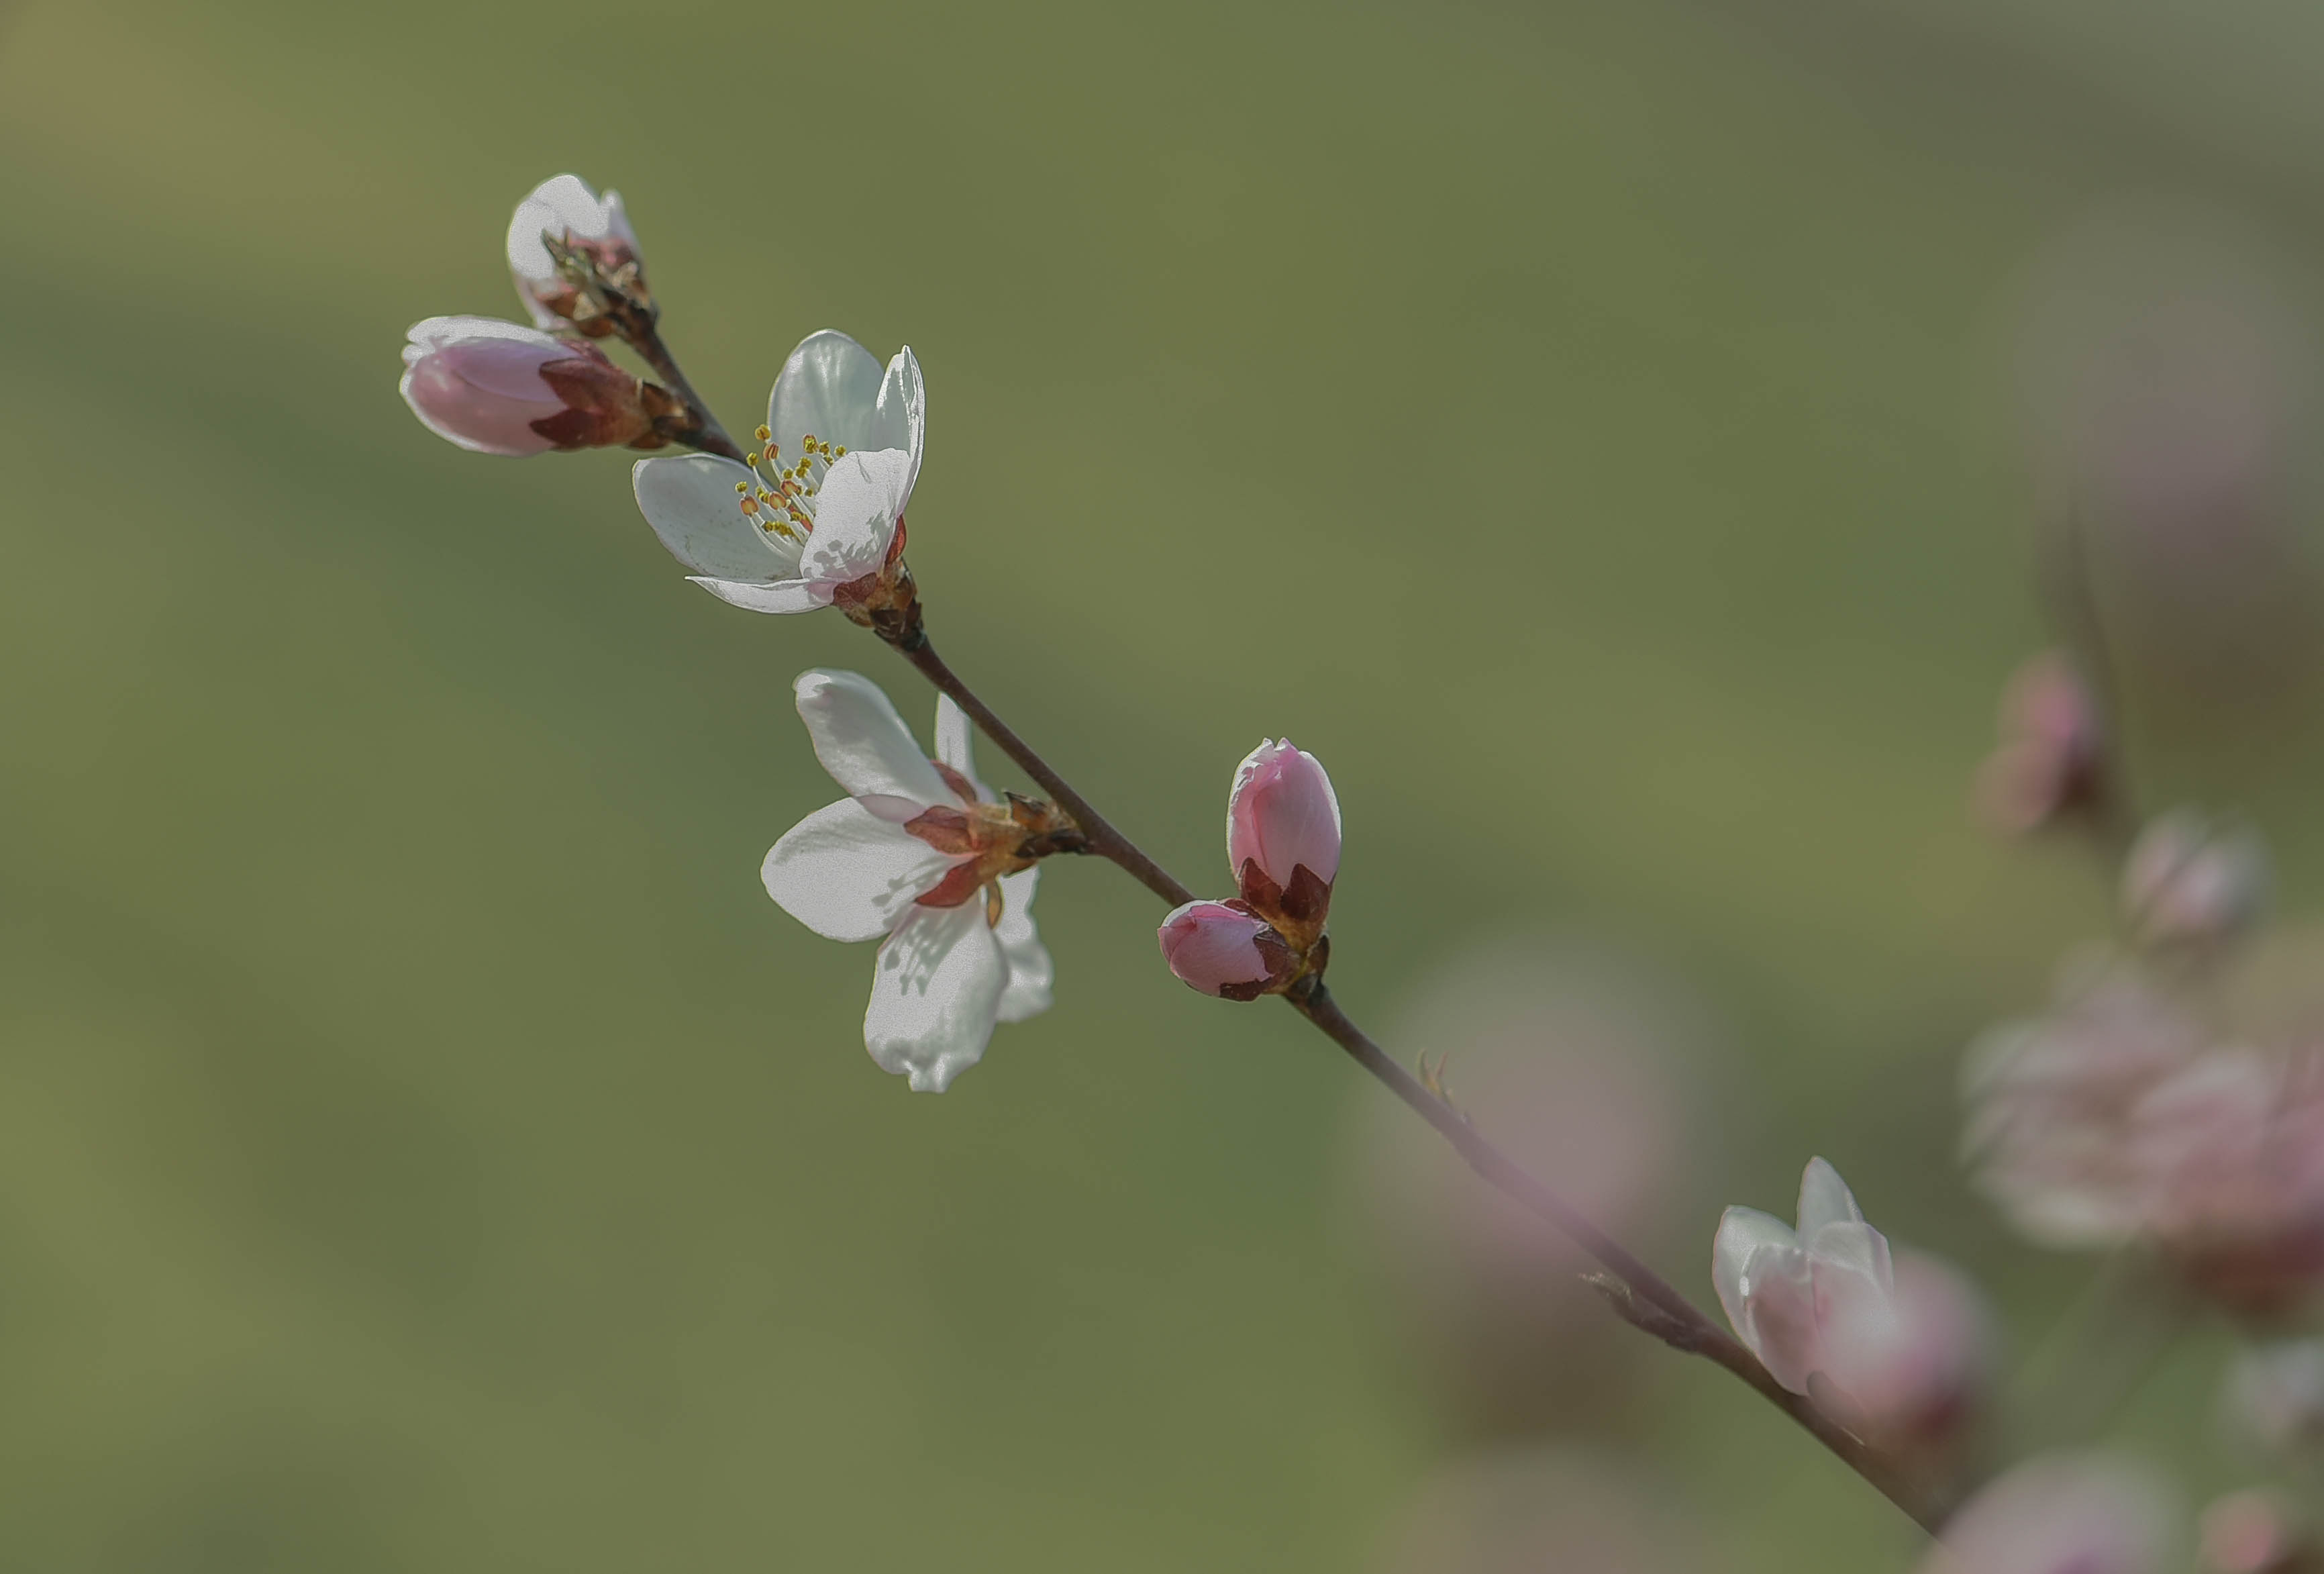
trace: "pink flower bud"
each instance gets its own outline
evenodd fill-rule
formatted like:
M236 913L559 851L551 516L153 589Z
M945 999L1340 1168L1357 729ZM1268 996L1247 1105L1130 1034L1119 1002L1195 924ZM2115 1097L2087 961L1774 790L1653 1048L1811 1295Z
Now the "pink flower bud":
M1247 1002L1287 982L1296 971L1296 960L1279 932L1237 903L1199 901L1185 904L1169 914L1157 932L1161 949L1173 972L1189 986L1207 995Z
M2142 831L2126 861L2122 883L2125 912L2144 940L2155 944L2208 945L2231 939L2250 925L2264 904L2270 880L2267 856L2257 837L2246 828L2217 829L2198 813L2181 810L2159 817Z
M2324 1555L2282 1502L2264 1490L2249 1489L2224 1495L2207 1507L2200 1520L2200 1550L2204 1574L2309 1574L2324 1566Z
M1285 741L1265 741L1239 765L1231 791L1228 820L1229 863L1245 900L1270 917L1286 920L1306 938L1320 931L1340 862L1342 827L1340 810L1329 779L1319 761Z
M1944 1544L1932 1551L1921 1567L1921 1574L2161 1574L2167 1519L2164 1491L2145 1472L2101 1456L2052 1456L2034 1458L2001 1476L1973 1497L1946 1525Z
M618 445L658 447L641 383L594 348L515 324L477 317L438 317L413 326L406 347L401 392L421 421L438 435L470 451L512 456Z
M2063 656L2054 652L2034 657L2014 675L2005 691L2001 715L2001 744L1978 773L1976 797L1980 813L1995 828L2012 834L2029 833L2069 811L2093 805L2103 793L2103 736L2096 701Z

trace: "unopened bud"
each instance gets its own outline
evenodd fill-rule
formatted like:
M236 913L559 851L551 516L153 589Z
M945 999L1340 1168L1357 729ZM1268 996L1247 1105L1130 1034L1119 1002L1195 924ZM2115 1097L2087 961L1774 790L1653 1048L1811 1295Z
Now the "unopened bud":
M1342 819L1332 784L1320 762L1286 741L1266 740L1239 765L1231 791L1228 821L1229 860L1244 900L1280 924L1301 945L1311 944L1323 927L1341 856Z
M2097 805L2104 792L2104 740L2098 707L2086 684L2063 656L2054 652L2034 657L2011 677L2001 707L1999 745L1980 771L1976 790L1978 810L1996 829L2015 835L2034 831L2070 812Z
M2257 834L2244 827L2217 827L2195 810L2179 810L2158 818L2142 831L2125 865L2122 896L2126 915L2144 940L2150 944L2212 945L2230 939L2249 927L2264 905L2270 884L2269 859Z
M2267 1491L2249 1489L2224 1495L2208 1506L2200 1518L2201 1567L2205 1574L2313 1574L2324 1566L2324 1555L2287 1505Z
M595 313L594 303L562 273L543 237L555 236L589 264L598 278L616 283L640 301L648 301L636 237L618 193L609 190L601 196L581 178L567 172L542 182L517 205L507 236L507 257L515 285L536 325L545 329L574 324L595 337L610 331L613 324Z
M1189 986L1207 995L1244 1001L1280 989L1297 974L1298 959L1277 931L1237 903L1196 901L1172 911L1157 931L1161 949L1173 972Z
M512 323L476 317L438 317L414 325L403 352L402 394L421 421L438 435L470 451L508 456L621 445L646 448L661 446L650 409L660 394L591 347Z

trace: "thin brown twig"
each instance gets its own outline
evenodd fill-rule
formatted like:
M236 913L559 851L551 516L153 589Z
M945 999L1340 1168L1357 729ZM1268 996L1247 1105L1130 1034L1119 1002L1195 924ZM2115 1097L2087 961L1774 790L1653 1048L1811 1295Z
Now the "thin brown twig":
M1559 1229L1600 1265L1620 1289L1608 1298L1624 1319L1683 1353L1701 1356L1729 1371L1781 1410L1932 1537L1938 1533L1942 1515L1904 1484L1879 1452L1841 1427L1807 1398L1785 1390L1750 1351L1652 1269L1492 1143L1459 1111L1434 1094L1352 1022L1317 977L1286 997L1288 1004L1341 1047L1358 1065L1436 1129L1480 1177ZM1194 893L1104 817L1010 727L938 656L924 636L899 653L943 692L950 696L993 742L1080 824L1090 838L1087 849L1113 862L1175 906L1194 899Z

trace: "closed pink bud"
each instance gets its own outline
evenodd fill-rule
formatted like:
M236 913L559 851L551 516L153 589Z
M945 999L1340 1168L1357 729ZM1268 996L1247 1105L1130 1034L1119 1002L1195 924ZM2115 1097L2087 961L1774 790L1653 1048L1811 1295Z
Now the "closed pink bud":
M2281 1499L2262 1489L2248 1489L2224 1495L2207 1507L2200 1518L2201 1566L2205 1574L2314 1574L2324 1566L2324 1552L2301 1520Z
M2069 812L2095 805L2104 793L2104 739L2096 701L2064 657L2049 652L2028 662L2010 681L2001 707L2001 744L1978 776L1977 796L1979 811L1997 829L2015 835L2034 830Z
M1287 982L1296 970L1296 958L1276 929L1235 903L1198 901L1183 905L1170 913L1157 931L1161 949L1173 972L1189 986L1207 995L1248 1002Z
M1245 898L1270 916L1286 918L1302 931L1319 931L1339 866L1342 839L1342 817L1331 782L1320 762L1286 741L1265 741L1239 765L1229 797L1228 838L1230 866Z
M402 394L421 421L438 435L470 451L508 456L619 445L658 446L639 380L613 365L596 349L515 324L477 317L439 317L414 325L403 352Z

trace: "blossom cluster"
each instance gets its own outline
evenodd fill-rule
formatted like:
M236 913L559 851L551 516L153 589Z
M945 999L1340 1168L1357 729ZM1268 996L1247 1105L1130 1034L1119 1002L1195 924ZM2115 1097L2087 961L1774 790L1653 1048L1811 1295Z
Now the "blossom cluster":
M843 332L811 332L783 359L750 443L736 443L700 403L662 343L639 236L619 196L560 174L517 205L505 257L525 319L434 316L410 329L401 392L421 423L464 449L509 457L603 448L660 450L632 468L636 508L689 580L728 606L774 616L835 608L912 661L941 690L926 748L877 683L853 671L818 667L797 677L793 699L814 754L843 794L783 832L760 866L765 892L791 919L826 940L878 944L862 1036L872 1060L917 1090L942 1091L984 1056L997 1027L1047 1010L1057 981L1032 912L1047 858L1124 849L1111 832L933 660L906 551L906 518L925 460L929 404L922 366L908 346L883 359ZM2267 1029L2225 1012L2229 961L2262 922L2270 884L2265 848L2247 827L2182 810L2138 823L2095 690L2069 657L2050 653L2023 670L2005 696L2002 742L1978 778L1977 801L2009 833L2082 832L2107 855L2120 902L2120 943L2072 968L2050 1010L1986 1033L1966 1057L1962 1151L1974 1185L2036 1244L2132 1254L2228 1314L2247 1337L2224 1402L2246 1436L2277 1457L2324 1448L2324 1345L2298 1336L2324 1293L2324 1040L2309 1018ZM1793 1218L1729 1207L1711 1236L1710 1277L1733 1339L1705 1319L1668 1342L1732 1351L1766 1391L1875 1454L1919 1498L1961 1506L1927 1574L2150 1574L2168 1526L2157 1493L2135 1470L2098 1456L2036 1458L1972 1491L1997 1356L1996 1320L1966 1273L1931 1255L1895 1249L1831 1163L1807 1163ZM1227 895L1179 902L1157 930L1163 962L1194 991L1231 1001L1282 995L1312 1017L1323 1012L1344 824L1322 762L1286 739L1267 738L1236 766L1227 791ZM2218 1574L2283 1574L2324 1564L2312 1528L2257 1487L2217 1504L2203 1521L2204 1558ZM979 773L971 735L979 727L1049 792L1047 799L992 789ZM1475 1130L1424 1061L1422 1079L1398 1088L1442 1130ZM1161 875L1148 883L1176 902L1186 888Z

